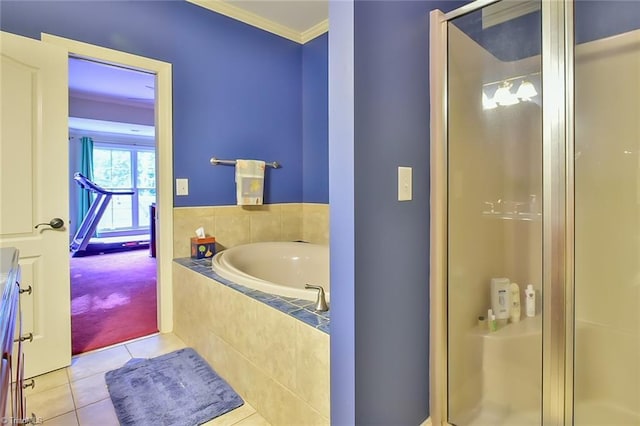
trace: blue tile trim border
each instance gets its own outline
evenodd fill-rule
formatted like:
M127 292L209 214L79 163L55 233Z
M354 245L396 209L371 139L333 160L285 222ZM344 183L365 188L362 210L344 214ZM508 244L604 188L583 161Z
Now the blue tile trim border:
M221 277L211 269L211 259L175 258L174 262L216 281L265 304L305 323L327 334L330 334L330 312L315 312L312 308L314 303L307 300L291 298L266 293L246 287Z

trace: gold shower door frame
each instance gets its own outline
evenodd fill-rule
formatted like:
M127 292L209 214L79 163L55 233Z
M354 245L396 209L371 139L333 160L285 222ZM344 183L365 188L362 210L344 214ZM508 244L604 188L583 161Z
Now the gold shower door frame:
M573 424L573 378L574 312L573 303L574 281L574 171L573 163L574 137L573 99L574 59L573 0L542 0L542 6L543 144L543 278L542 317L543 325L542 348L542 422L545 426ZM446 14L434 9L430 15L430 120L431 124L430 143L431 164L430 281L431 318L430 323L430 417L432 425L447 425L448 368L447 275L448 251L447 224L447 154L448 150L447 115L447 25L450 20L496 3L501 0L478 0Z

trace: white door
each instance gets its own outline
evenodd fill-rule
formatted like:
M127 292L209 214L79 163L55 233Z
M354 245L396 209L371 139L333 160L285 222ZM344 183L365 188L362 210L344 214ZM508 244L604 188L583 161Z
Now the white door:
M32 287L32 294L22 293L23 336L33 333L33 340L23 345L25 356L25 377L30 377L69 365L71 358L69 256L68 207L68 132L67 127L68 105L68 54L66 50L36 40L2 32L0 36L1 61L0 66L0 247L14 246L19 249L22 272L21 288ZM34 227L39 223L48 222L54 218L62 218L66 225L55 230L49 226Z

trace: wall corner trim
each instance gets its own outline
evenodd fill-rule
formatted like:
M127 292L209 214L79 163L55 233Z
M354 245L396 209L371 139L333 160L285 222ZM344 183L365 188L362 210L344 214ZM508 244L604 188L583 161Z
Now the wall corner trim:
M324 21L318 24L306 31L302 33L243 9L221 0L185 0L188 2L250 25L272 33L282 37L301 44L305 42L305 34L308 33L314 34L307 41L321 34L315 32L317 27L321 25ZM328 23L325 25L328 27Z
M420 424L419 426L432 426L431 418L429 416L425 421Z
M329 30L329 23L328 19L320 22L307 30L303 31L300 35L300 39L302 44L306 43L321 35L325 33Z

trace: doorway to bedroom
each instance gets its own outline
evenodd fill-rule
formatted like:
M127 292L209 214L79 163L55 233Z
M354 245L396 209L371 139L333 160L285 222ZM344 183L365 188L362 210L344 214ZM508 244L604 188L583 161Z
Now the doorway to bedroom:
M72 351L74 355L105 347L158 332L157 273L155 242L156 173L155 100L155 74L79 57L69 57L69 170L71 317Z

